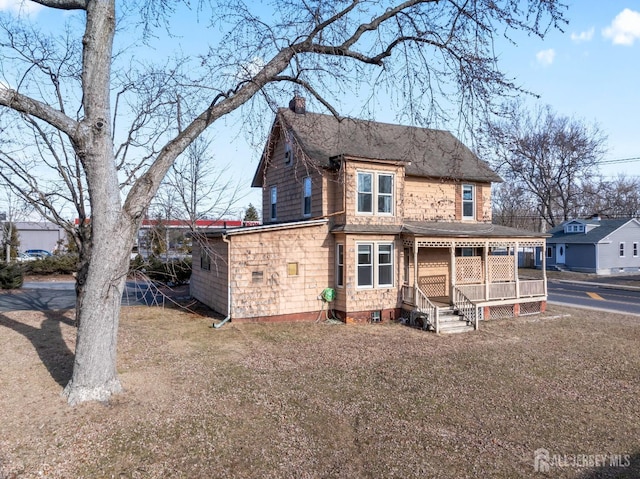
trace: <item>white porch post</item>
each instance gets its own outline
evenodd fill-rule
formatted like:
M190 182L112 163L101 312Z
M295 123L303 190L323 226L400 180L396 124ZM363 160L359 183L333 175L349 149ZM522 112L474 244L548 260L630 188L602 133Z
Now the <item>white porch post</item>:
M488 261L489 255L489 243L490 242L486 241L483 253L484 271L485 292L484 297L485 301L490 299L490 278L489 259Z
M413 254L414 252L414 305L418 305L417 304L418 293L417 292L419 287L418 282L418 241L414 236Z
M518 253L519 243L517 240L514 244L514 272L515 276L516 292L516 298L520 298L519 278L518 261Z
M542 265L543 280L544 288L544 295L547 296L547 285L546 264L546 240L543 240L541 245Z
M451 257L450 264L451 264L450 271L450 281L449 302L451 305L454 301L454 289L456 286L456 276L457 274L456 269L456 265L455 254L456 244L453 240L450 247L450 259Z

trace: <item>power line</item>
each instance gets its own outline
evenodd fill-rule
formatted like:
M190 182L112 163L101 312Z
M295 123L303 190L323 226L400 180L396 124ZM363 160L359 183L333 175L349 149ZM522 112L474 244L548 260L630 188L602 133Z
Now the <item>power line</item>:
M640 161L640 157L628 157L630 158L626 158L610 160L600 161L599 164L618 164L632 162Z

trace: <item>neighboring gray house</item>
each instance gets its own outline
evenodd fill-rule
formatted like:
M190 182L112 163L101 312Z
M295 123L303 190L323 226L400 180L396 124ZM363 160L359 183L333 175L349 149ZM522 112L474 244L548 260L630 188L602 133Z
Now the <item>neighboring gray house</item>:
M23 252L30 249L39 249L46 250L53 253L59 246L60 242L65 242L66 236L64 230L54 223L48 222L15 222L14 224L17 229L20 241L19 251Z
M580 219L570 220L549 231L552 236L546 240L546 263L548 268L568 269L572 271L604 274L640 272L640 221L636 219L601 219L597 217L584 220ZM536 256L536 265L540 266L541 258Z

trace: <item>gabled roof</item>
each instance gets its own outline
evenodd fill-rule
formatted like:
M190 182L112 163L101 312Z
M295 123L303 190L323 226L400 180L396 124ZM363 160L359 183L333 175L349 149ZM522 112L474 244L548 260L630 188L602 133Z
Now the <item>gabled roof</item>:
M272 131L272 135L282 127L290 131L297 143L316 166L327 168L333 167L331 159L340 156L394 162L406 162L406 175L415 176L485 182L501 182L501 178L484 162L448 131L421 128L347 118L338 119L332 115L312 113L296 113L289 109L281 108L277 113ZM251 186L262 186L264 168L271 151L266 148Z
M551 237L547 239L547 243L593 244L597 243L625 225L630 222L635 222L640 226L636 219L602 219L570 220L550 230ZM577 222L589 226L593 226L592 229L587 228L587 232L583 233L579 232L575 233L564 233L565 224Z

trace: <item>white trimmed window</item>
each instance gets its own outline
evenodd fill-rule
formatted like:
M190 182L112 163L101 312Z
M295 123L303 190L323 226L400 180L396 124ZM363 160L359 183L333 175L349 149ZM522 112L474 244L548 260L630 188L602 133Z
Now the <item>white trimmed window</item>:
M312 186L311 177L305 177L303 181L303 217L311 217L311 208Z
M357 209L358 213L373 213L373 173L365 173L359 172L357 176Z
M619 256L621 257L625 257L625 244L624 242L620 242L619 245Z
M378 271L377 280L377 286L382 287L384 286L389 287L393 286L393 244L379 244L377 250L377 273Z
M462 219L475 219L475 189L474 185L468 184L462 184Z
M357 244L357 287L373 287L373 244Z
M633 257L638 257L638 242L634 242L633 245Z
M270 192L270 218L272 221L277 219L277 188L276 186L272 186Z
M336 287L344 287L344 244L336 244Z
M357 202L356 209L357 213L365 214L393 215L394 207L394 175L388 173L358 172L357 177Z
M357 286L360 288L379 288L392 287L394 283L394 250L393 243L357 243Z
M389 174L377 174L377 206L378 204L377 212L380 214L393 214L393 175Z

